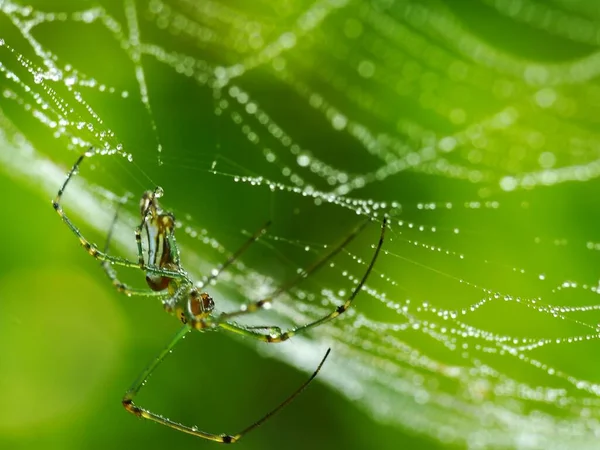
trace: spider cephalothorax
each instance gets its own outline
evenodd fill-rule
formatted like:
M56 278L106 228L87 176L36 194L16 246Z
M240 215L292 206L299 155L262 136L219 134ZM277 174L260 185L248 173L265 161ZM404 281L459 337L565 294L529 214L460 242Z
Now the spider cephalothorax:
M195 287L189 288L185 287L183 293L166 300L163 304L166 311L178 317L181 322L185 324L189 324L195 328L200 329L206 328L209 324L204 320L210 316L214 309L214 301L206 292L201 292Z
M211 314L214 308L214 302L212 298L206 293L201 293L196 289L192 289L188 303L188 312L196 318L198 319L206 317Z

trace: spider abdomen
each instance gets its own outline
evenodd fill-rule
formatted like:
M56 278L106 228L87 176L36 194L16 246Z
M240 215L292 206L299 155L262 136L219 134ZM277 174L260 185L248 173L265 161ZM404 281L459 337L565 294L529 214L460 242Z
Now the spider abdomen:
M172 279L168 277L160 276L154 276L147 274L146 277L146 281L149 287L154 291L161 291L167 289Z

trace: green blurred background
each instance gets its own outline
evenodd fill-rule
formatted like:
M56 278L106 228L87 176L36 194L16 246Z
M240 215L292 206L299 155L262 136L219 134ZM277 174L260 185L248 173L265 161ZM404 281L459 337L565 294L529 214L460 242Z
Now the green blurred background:
M229 252L244 243L244 234L272 218L271 239L250 249L229 278L214 286L213 298L238 302L261 293L242 288L256 273L277 284L317 257L320 244L333 245L358 223L355 203L345 207L295 192L254 185L234 177L261 177L289 187L338 193L379 204L367 213L377 221L385 209L394 217L368 293L359 295L354 313L310 334L310 356L295 357L261 351L260 346L222 333L193 333L179 345L140 394L140 405L206 431L235 433L269 410L308 376L329 344L334 349L322 377L291 405L238 444L248 448L440 449L445 448L594 448L600 407L595 388L600 379L597 361L598 209L598 118L600 94L596 79L600 11L595 2L399 1L305 1L257 2L40 0L20 3L0 0L0 48L4 169L1 173L3 249L0 264L0 449L180 448L217 446L129 416L119 404L122 394L179 327L153 300L120 296L52 210L50 201L61 182L49 183L56 171L27 170L24 146L14 137L17 129L38 152L33 161L49 160L65 174L85 144L123 146L135 164L113 155L92 157L80 171L85 184L70 186L75 191L92 186L109 218L118 203L104 192L133 195L124 217L136 215L136 197L159 183L165 190L164 204L183 222L177 236L185 249L184 265L197 277L226 258L193 234L214 238ZM300 314L315 318L331 304L320 299L324 291L349 291L365 269L351 257L369 259L378 231L374 222L336 262L303 285L300 298L287 299L279 315L265 315L256 320L289 324ZM67 190L64 207L93 241L102 243L109 225L75 206L75 194ZM139 25L141 58L150 101L144 106L136 71L132 23ZM45 105L58 110L53 96L66 104L64 129L44 123ZM290 341L283 353L307 352L302 341ZM126 281L143 287L142 273L124 273ZM113 130L114 136L97 136L78 123L93 123L95 132ZM103 122L91 116L70 87L75 89ZM131 256L132 230L130 247L119 246L113 251ZM460 317L443 317L440 311L458 311ZM53 81L52 64L64 71ZM549 312L548 304L568 308ZM159 142L163 165L157 165Z

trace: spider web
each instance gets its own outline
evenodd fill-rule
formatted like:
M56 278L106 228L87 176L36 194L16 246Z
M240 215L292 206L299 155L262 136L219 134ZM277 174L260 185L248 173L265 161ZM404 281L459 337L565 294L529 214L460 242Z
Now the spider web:
M258 245L263 257L245 256L213 286L220 309L267 295L282 281L311 262L356 223L358 213L379 221L385 212L392 218L382 254L356 305L342 318L294 340L293 350L258 347L305 369L324 345L330 344L336 356L322 378L382 421L468 448L595 448L600 428L600 378L595 356L598 348L598 283L597 180L600 170L597 118L600 103L598 9L593 1L535 1L421 2L383 0L368 2L338 0L279 2L147 1L93 2L29 2L0 1L0 137L5 171L53 196L76 154L92 146L99 150L65 199L67 210L89 227L106 234L116 204L126 192L135 197L158 182L166 189L165 203L177 213L184 265L200 280L237 247L240 231L251 232L270 216L277 223ZM321 272L295 288L268 313L283 325L299 324L320 317L342 302L365 270L379 231L373 224ZM134 201L122 215L114 238L120 251L133 256ZM67 45L74 35L83 45Z

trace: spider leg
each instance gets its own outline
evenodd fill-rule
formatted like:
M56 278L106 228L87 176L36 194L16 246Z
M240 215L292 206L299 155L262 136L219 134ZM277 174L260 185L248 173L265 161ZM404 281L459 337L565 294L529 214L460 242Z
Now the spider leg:
M233 317L248 314L254 312L268 304L297 284L302 280L318 270L340 252L371 222L369 218L360 224L338 245L334 249L297 275L281 285L267 298L251 303L243 305L240 310L227 313L222 313L218 318L219 321L225 321ZM385 226L385 218L384 223Z
M286 399L275 408L260 419L234 436L233 435L234 440L231 442L236 442L247 433L258 427L294 400L313 380L318 374L330 353L331 349L329 348L313 373L303 384Z
M155 291L148 289L142 289L134 288L120 281L116 271L108 261L102 261L101 266L117 291L123 293L128 296L136 296L153 297L166 298L170 296L168 292ZM111 240L117 221L120 209L123 204L124 203L120 202L119 203L109 229L103 251L106 254L108 254Z
M201 286L205 286L215 279L225 270L239 258L242 253L246 251L249 247L265 233L267 228L271 225L271 220L268 220L263 226L250 236L244 244L237 250L223 263L216 268L211 274L211 275L202 280Z
M261 425L288 404L306 388L317 375L329 354L331 349L328 349L324 357L310 378L306 381L286 399L275 408L260 419L238 433L233 435L225 434L214 434L205 432L197 429L197 427L190 427L171 420L136 405L133 400L152 373L172 350L173 348L191 329L187 324L179 330L170 342L159 354L141 374L124 396L122 400L122 404L127 411L138 417L150 420L176 430L205 439L220 443L234 443L241 439L245 434Z
M134 262L123 258L112 256L98 249L96 245L90 242L72 222L63 210L61 203L62 197L69 182L78 170L81 163L85 157L89 155L89 152L81 154L67 175L53 202L53 207L66 225L70 228L73 233L79 240L84 249L93 257L99 261L124 267L142 269L153 274L171 278L180 278L187 279L187 275L183 272L164 269L152 266L141 266L139 262Z
M265 330L269 332L271 334L281 334L282 332L280 327L276 326L247 326L246 329L249 330Z
M359 293L369 277L383 245L387 223L387 218L383 218L379 240L367 269L361 279L345 302L330 313L323 317L307 324L285 331L277 330L271 334L265 334L255 331L254 327L248 327L232 322L216 322L216 325L222 328L247 337L251 337L269 343L277 343L286 341L291 337L299 333L303 332L336 318L350 308L354 299Z

